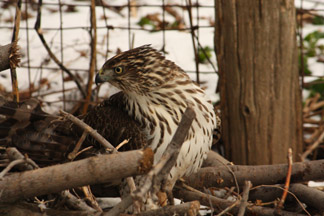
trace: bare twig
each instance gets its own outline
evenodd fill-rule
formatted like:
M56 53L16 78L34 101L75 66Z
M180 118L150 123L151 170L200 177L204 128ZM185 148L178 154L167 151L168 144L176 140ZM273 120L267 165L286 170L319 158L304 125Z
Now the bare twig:
M193 24L193 20L191 8L192 8L192 4L191 0L186 0L186 6L188 11L190 26L192 42L194 51L195 58L196 74L196 81L199 85L200 84L199 71L199 67L198 52L196 47L195 38L195 30Z
M15 23L13 31L12 41L10 42L14 43L17 43L20 26L21 14L21 5L22 1L20 0L18 0L17 3L16 8ZM14 101L19 102L19 94L17 77L16 70L16 65L12 64L10 64L10 68L12 84L13 97ZM12 53L12 50L11 51Z
M30 164L35 167L37 167L37 164L36 166L35 162L28 158L23 158L25 159L18 159L13 161L9 163L7 167L3 170L1 171L0 175L0 179L3 179L6 174L14 167L17 165L26 163Z
M106 148L112 149L114 153L115 151L116 153L115 147L111 144L103 137L97 132L92 128L81 120L74 116L62 110L60 110L60 114L61 114L68 119L78 126L85 130L87 132L97 141L103 146Z
M85 102L86 101L83 107L83 113L84 115L87 111L90 99L91 99L92 93L93 78L94 76L96 64L96 55L97 37L96 18L96 4L95 6L96 0L91 0L91 19L90 17L91 25L90 31L91 41L91 56L89 72L87 88L87 94L85 98Z
M82 153L86 151L88 151L88 150L93 148L93 146L89 146L85 148L84 148L80 151L76 153L75 157L76 157Z
M235 207L239 205L240 201L241 200L235 200L237 201L233 202L233 204L229 206L222 211L218 214L215 216L219 216L223 215L228 212Z
M81 147L81 146L88 134L88 132L84 131L81 136L79 140L76 144L72 152L68 154L68 159L73 160L74 160L74 159L77 155Z
M79 81L74 74L63 65L54 54L49 47L44 37L43 32L41 28L41 14L42 0L39 0L38 5L37 19L34 27L40 39L52 60L60 67L60 69L67 73L74 81L84 98L85 96L86 98L86 94L84 90Z
M79 119L72 115L63 111L64 110L60 110L60 113L71 121L75 124L80 127L85 131L91 135L97 141L104 147L110 149L112 149L113 153L116 153L117 151L118 150L103 137L96 131L91 127ZM130 189L134 190L135 185L134 181L132 177L127 177L127 182L130 188Z
M83 186L82 189L83 192L85 196L85 199L90 203L93 208L100 212L104 212L103 211L99 205L91 191L90 187L88 184L87 186Z
M23 159L26 157L21 153L17 150L17 149L13 147L8 147L10 148L6 148L6 154L7 154L10 161L13 161L19 159ZM33 170L35 168L39 168L39 166L35 163L34 165L27 163L25 164L17 165L17 168L21 170Z
M252 183L250 181L246 181L243 190L242 198L241 203L239 207L238 216L244 216L245 214L246 207L248 206L248 200L250 188L252 187Z
M283 193L279 203L277 207L277 209L282 209L287 196L288 191L290 184L291 175L292 169L292 162L293 164L292 155L292 150L290 147L288 150L288 169Z
M324 131L323 131L316 141L309 147L307 149L301 156L301 160L304 161L305 161L306 157L319 146L320 142L321 144L324 138Z
M75 209L82 210L89 212L93 212L96 210L89 206L81 199L79 199L73 195L67 190L65 190L61 192L60 195L64 200L67 204L69 206Z
M117 145L116 150L118 150L123 146L129 142L129 139L125 139L125 140L121 142L121 143Z

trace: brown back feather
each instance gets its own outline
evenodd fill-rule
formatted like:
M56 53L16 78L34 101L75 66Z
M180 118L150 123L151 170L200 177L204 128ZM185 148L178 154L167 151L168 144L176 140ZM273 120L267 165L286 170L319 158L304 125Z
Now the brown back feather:
M24 154L28 154L28 156L41 166L46 166L67 161L67 156L73 149L82 134L83 130L69 121L47 113L42 110L39 101L32 99L27 100L18 104L14 102L7 101L0 97L0 146L7 147L15 147ZM142 132L138 124L127 115L121 108L123 105L123 97L122 93L118 93L92 109L84 116L83 120L101 134L110 142L115 146L126 139L130 139L129 142L120 149L122 151L136 149L146 146L146 137ZM84 148L94 144L92 151L82 155L81 158L95 154L99 151L103 149L89 134L82 146Z

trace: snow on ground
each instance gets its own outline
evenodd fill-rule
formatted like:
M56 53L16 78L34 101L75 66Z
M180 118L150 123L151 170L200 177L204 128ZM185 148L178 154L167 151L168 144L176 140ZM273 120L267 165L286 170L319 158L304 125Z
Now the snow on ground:
M63 17L62 28L69 27L73 29L63 31L63 63L70 69L89 69L90 50L89 46L90 40L89 34L85 27L90 27L90 11L89 7L76 7L77 13L63 13ZM192 79L196 80L194 56L190 32L188 31L165 31L165 37L166 45L165 49L168 53L166 57L175 62L186 71L190 72L189 74ZM109 37L107 38L107 31L105 22L102 18L104 14L102 7L96 7L96 13L98 30L97 61L98 69L106 61L107 40L108 38L109 47L108 58L114 56L118 48L125 50L129 49L129 38L128 31L124 29L119 29L109 30ZM61 61L60 48L60 16L57 5L47 5L46 3L57 3L57 1L43 0L42 19L41 26L47 41L56 55ZM37 68L48 58L47 53L40 41L33 27L36 19L36 12L29 8L27 10L34 16L28 20L29 34L30 65ZM131 35L134 39L134 47L140 46L146 44L152 44L153 48L161 49L163 42L163 36L162 32L156 32L152 33L140 30L132 30ZM58 90L62 88L62 82L61 73L57 70L47 70L31 69L30 82L37 84L41 78L46 78L52 82L51 87L48 91ZM207 92L215 102L216 98L215 91L218 77L209 64L201 65L199 70L208 72L200 74L200 79L207 88ZM2 20L14 16L15 12L14 6L8 10L4 10L0 17L0 44L4 45L10 42L12 33L12 29L7 27L12 27L13 23L6 23ZM128 27L128 22L127 18L128 12L127 8L123 8L121 13L124 17L106 8L105 13L108 18L107 24L119 27ZM137 15L131 18L131 26L140 28L137 24L140 18L150 13L162 13L162 7L140 7L137 11ZM21 21L21 27L19 35L19 43L22 48L22 52L24 56L22 60L22 66L27 66L27 46L26 21ZM201 28L199 31L200 43L204 46L208 46L213 48L213 28ZM214 10L211 6L210 8L199 8L200 18L199 25L205 26L209 25L208 20L214 20ZM23 67L17 69L18 82L20 90L27 89L29 85L28 70ZM11 87L10 80L10 75L9 70L1 73L0 84L10 91ZM179 8L175 8L179 14L183 16L187 27L189 27L189 20L187 12ZM56 101L61 96L61 92L57 94L45 97L43 101ZM161 5L161 1L138 0L137 4L150 4ZM87 5L90 3L70 0L62 0L62 3L82 4ZM109 1L109 5L126 5L127 1L115 1ZM211 0L201 1L201 4L212 6L214 2ZM70 88L75 87L74 82L65 82L65 88ZM86 79L87 76L86 71L77 70L78 74ZM216 66L216 59L214 53L212 52L211 62ZM170 1L170 2L185 5L185 0ZM172 22L175 20L166 12L166 20ZM49 67L58 68L52 61L44 67ZM193 8L194 25L196 25L196 9ZM105 95L107 87L100 91L101 95ZM25 5L24 3L21 10L25 11ZM46 88L39 92L43 94ZM63 103L54 103L60 106ZM81 56L84 52L87 56ZM57 10L53 13L51 10Z
M77 12L63 12L63 17L62 28L70 27L62 33L63 39L62 43L64 48L63 55L63 63L70 69L77 72L80 76L86 79L87 75L86 71L89 67L90 51L89 45L90 39L87 27L90 26L90 16L89 1L62 0L61 2L82 5L76 7ZM36 12L31 9L29 4L28 12L32 14L32 18L28 19L29 33L29 43L27 43L26 25L26 20L22 20L19 38L19 43L22 48L22 52L24 56L22 60L22 67L17 69L19 88L21 90L27 89L29 85L29 78L27 66L27 44L29 47L30 65L35 68L31 69L30 82L36 85L41 78L46 78L51 81L51 88L47 90L45 86L38 94L48 91L58 90L62 88L62 76L59 70L36 69L48 58L47 52L40 41L33 27L36 19ZM107 37L106 23L102 18L104 15L102 7L96 7L96 13L98 30L97 63L98 69L110 57L114 56L118 47L122 50L129 50L129 35L127 29L119 29L109 30L109 36ZM166 50L167 52L166 57L172 60L186 71L188 71L191 78L196 80L194 55L191 36L189 31L165 31ZM43 1L41 26L47 41L58 58L61 59L60 50L60 16L57 5L58 1L48 0ZM153 47L160 49L163 44L163 36L162 32L156 32L152 33L140 30L132 30L131 35L134 39L134 47L140 46L144 44L152 44ZM203 71L200 75L200 79L213 101L219 100L215 92L218 77L214 72L210 64L200 64L199 69ZM12 7L0 13L0 44L3 45L10 42L12 33L12 29L7 27L12 27L13 23L4 22L5 19L14 17L16 8ZM105 8L105 14L108 18L107 25L124 28L128 26L128 13L127 6L121 10L122 16ZM131 17L131 27L135 27L140 28L137 24L140 18L148 14L159 13L162 19L162 7L140 7L137 11L137 15ZM214 9L211 7L205 8L199 8L199 26L210 26L209 20L214 20ZM200 28L199 33L200 43L204 46L208 46L213 48L213 28ZM309 60L309 67L314 73L314 75L324 75L324 64L316 62L315 58ZM1 73L0 80L0 84L10 91L11 87L9 70ZM324 8L324 5L318 1L304 0L303 7L307 9L318 8ZM303 31L304 36L315 30L324 31L324 26L317 26L305 24ZM187 11L180 8L174 8L184 19L187 27L189 27L189 19ZM148 4L161 5L161 0L138 0L136 4ZM56 101L61 97L61 93L57 93L43 98L44 101ZM111 5L127 5L127 0L113 0L108 2ZM200 1L200 5L211 6L215 3L213 0ZM194 26L197 24L197 13L196 8L192 8ZM166 1L166 3L180 4L185 5L185 0L178 0L174 1ZM63 87L68 88L76 87L74 82L65 82ZM107 95L108 85L100 91L100 96ZM45 67L57 68L56 64L51 61ZM166 13L166 20L170 22L174 21L173 17ZM216 59L213 51L211 59L216 68ZM296 0L296 6L300 8L301 0ZM106 59L107 45L107 41L109 51ZM110 90L108 96L116 91ZM61 107L62 103L53 103ZM23 4L22 11L25 11L25 4ZM307 78L306 81L312 80L315 78ZM62 7L63 11L66 9L66 5ZM319 14L324 14L321 10ZM38 96L37 93L32 96Z

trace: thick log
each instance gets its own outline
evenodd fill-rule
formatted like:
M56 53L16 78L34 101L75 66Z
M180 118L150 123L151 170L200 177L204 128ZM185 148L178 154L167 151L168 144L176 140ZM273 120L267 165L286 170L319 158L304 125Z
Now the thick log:
M144 150L131 151L108 155L101 155L73 162L43 168L35 170L12 174L4 178L0 183L0 188L1 194L0 199L0 203L5 203L14 202L21 199L47 194L59 192L66 189L78 187L86 185L97 184L108 182L127 177L146 173L152 168L154 154L151 149L148 148Z
M187 183L191 186L199 189L211 187L228 187L235 186L234 175L237 180L239 186L243 186L245 180L250 180L254 186L265 184L267 185L276 184L281 184L285 182L288 166L287 164L279 164L277 165L266 165L252 166L234 165L226 167L209 167L201 168L197 173L186 178ZM324 180L324 160L316 160L318 161L299 162L292 165L292 169L291 182L294 183L303 182L311 180L317 181L318 180ZM232 174L229 169L233 171Z
M291 184L289 188L289 191L293 194L303 203L305 203L309 210L310 209L315 209L320 212L324 212L324 192L319 190L315 188L309 187L306 185L301 184L297 183L298 184ZM264 202L262 203L271 202L280 198L283 192L283 185L276 185L280 187L272 186L268 186L256 188L250 192L250 201L254 202L257 200ZM296 202L296 198L294 197L289 193L287 199L288 202Z
M321 191L317 189L309 187L305 185L301 184L292 184L289 189L289 191L290 191L297 196L300 201L304 203L308 206L312 207L320 211L320 212L324 212L324 204L323 206L324 200L324 192Z
M48 215L55 216L59 215L70 216L90 216L88 215L95 216L99 216L102 214L99 212L95 213L94 211L90 213L86 211L82 211L58 209L42 208L42 209L36 204L26 203L20 202L22 203L8 204L0 204L0 215L4 216L41 216Z

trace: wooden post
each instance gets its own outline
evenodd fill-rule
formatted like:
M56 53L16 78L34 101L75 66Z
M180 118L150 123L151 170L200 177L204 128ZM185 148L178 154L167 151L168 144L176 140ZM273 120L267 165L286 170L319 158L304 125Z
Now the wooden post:
M298 160L298 153L302 153L302 109L297 59L295 6L293 0L265 0L261 1L249 0L216 0L215 5L216 20L215 25L215 48L219 67L223 138L226 146L227 158L237 164L269 164L286 162L288 147L293 148L294 160Z

